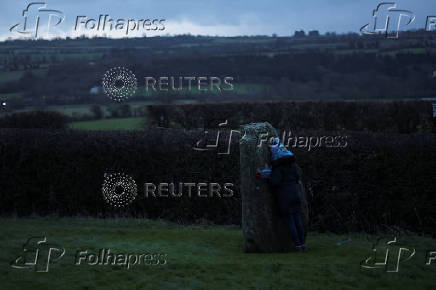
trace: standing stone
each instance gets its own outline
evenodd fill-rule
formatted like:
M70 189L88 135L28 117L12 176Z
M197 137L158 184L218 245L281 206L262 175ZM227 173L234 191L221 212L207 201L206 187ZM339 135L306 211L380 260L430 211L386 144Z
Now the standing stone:
M276 201L268 186L267 182L256 178L256 170L264 168L265 163L271 164L269 146L265 140L277 136L277 131L267 122L265 123L254 123L241 126L244 134L240 141L240 173L242 208L242 225L244 241L244 248L245 252L254 253L293 252L295 248L285 219L280 218ZM303 213L303 221L306 231L308 222L308 208L303 184L300 182L300 193L302 201Z

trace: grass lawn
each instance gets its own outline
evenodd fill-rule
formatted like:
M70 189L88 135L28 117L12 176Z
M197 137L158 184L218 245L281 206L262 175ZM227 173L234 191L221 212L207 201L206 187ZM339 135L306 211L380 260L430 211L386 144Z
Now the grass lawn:
M405 237L397 237L402 243L416 248L417 253L414 258L401 264L399 273L387 273L382 269L362 269L358 263L370 255L373 237L368 238L364 235L351 235L352 241L339 247L335 243L348 237L329 234L319 234L311 233L308 238L309 252L305 253L273 254L246 254L242 252L243 239L241 229L235 226L182 226L162 221L141 220L135 219L106 220L74 218L68 219L0 219L0 257L1 289L183 289L434 289L435 283L436 262L429 266L425 266L424 250L436 249L435 239L411 236ZM39 273L29 269L14 269L8 264L22 254L22 247L26 240L33 236L46 236L49 243L60 245L65 249L65 255L59 262L51 264L48 273ZM147 252L165 254L166 265L135 265L128 269L119 265L75 265L77 251L87 250L96 253L103 248L110 249L112 253L138 254Z
M143 128L142 124L145 118L138 117L136 118L117 118L105 119L90 121L82 121L70 123L69 127L73 129L90 130L137 130Z

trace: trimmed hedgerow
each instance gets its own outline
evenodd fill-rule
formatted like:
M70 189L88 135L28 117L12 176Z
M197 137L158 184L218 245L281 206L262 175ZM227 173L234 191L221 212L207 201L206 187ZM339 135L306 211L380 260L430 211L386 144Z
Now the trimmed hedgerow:
M220 224L239 224L241 217L241 202L239 192L239 150L236 136L229 155L218 154L217 150L197 151L192 149L204 134L201 130L191 131L172 129L154 129L130 132L90 132L62 130L2 129L0 133L0 213L5 216L53 215L64 216L84 215L98 217L121 215L138 217L161 218L187 223L207 220ZM363 231L372 232L396 226L414 231L436 233L436 207L434 195L434 179L436 175L436 136L432 134L404 134L382 133L377 134L345 132L300 131L299 136L347 136L347 145L340 147L319 147L310 151L301 147L292 148L305 174L305 182L311 196L310 213L312 230L341 232L348 231ZM180 198L144 198L144 182L159 183L199 182L234 183L234 196L230 198L215 198L189 197L185 194ZM132 204L122 209L112 209L104 201L101 190L104 173L123 172L135 179L138 186L138 196ZM216 131L210 130L208 140L210 145L213 141ZM228 144L227 134L223 134L222 144Z

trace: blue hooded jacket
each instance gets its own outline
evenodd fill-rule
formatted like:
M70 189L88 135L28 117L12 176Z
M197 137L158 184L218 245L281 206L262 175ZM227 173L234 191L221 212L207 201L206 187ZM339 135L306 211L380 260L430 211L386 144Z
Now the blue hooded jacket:
M300 180L294 154L290 151L276 138L275 143L271 148L271 153L272 165L271 176L269 180L269 183L275 196L280 212L282 216L286 216L292 213L297 213L301 211L301 201L298 186Z

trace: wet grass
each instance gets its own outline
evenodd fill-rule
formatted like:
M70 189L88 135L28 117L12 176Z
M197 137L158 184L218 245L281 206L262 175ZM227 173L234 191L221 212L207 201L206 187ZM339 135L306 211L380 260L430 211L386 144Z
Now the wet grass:
M338 247L337 242L348 238L348 236L310 233L308 237L309 253L271 254L244 254L242 248L243 241L241 229L236 226L183 226L163 221L157 221L133 219L88 219L78 218L70 219L40 218L38 219L0 219L0 267L1 289L432 289L435 284L436 261L430 266L425 266L425 251L431 249L436 250L436 239L413 236L397 237L403 244L416 249L416 255L410 260L401 264L399 273L387 273L382 269L362 269L359 263L371 254L371 247L377 237L358 234L351 235L352 241ZM65 256L57 263L51 264L48 273L38 273L31 270L12 269L8 264L20 255L24 242L31 236L46 236L49 243L61 245L66 251ZM110 249L114 253L159 253L165 255L166 265L134 265L128 271L124 265L75 265L77 251L86 250L97 253L102 248Z

